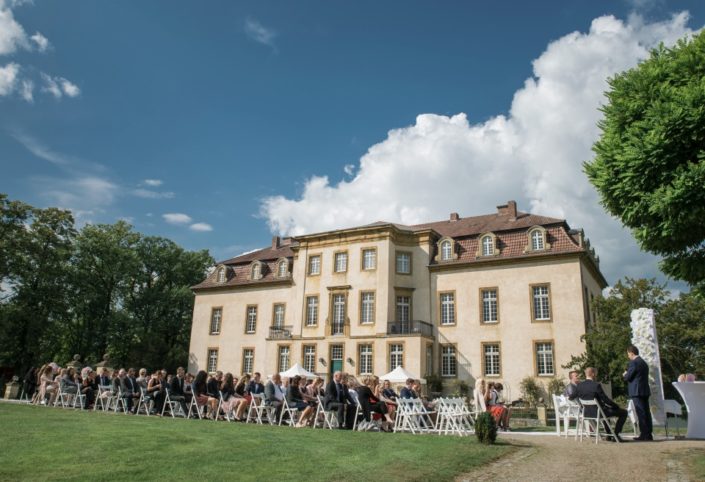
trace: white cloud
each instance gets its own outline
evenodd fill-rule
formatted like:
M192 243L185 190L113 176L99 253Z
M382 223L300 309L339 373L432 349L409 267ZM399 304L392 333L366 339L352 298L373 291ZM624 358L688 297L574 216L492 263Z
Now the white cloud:
M30 38L35 44L39 52L45 52L49 48L50 44L49 40L39 32L34 33Z
M20 94L22 98L26 101L31 103L34 100L33 95L34 85L33 81L28 79L24 79L21 83L20 90Z
M73 178L35 177L30 180L40 195L48 200L51 205L71 210L80 222L89 222L86 217L103 211L103 209L113 204L119 192L119 187L107 179L95 176L84 176Z
M16 88L18 80L18 75L21 67L15 63L10 63L2 67L0 65L0 96L6 96L12 94Z
M137 188L132 191L133 195L137 197L148 199L169 199L174 198L175 195L174 192L166 191L157 191L141 188Z
M209 224L201 222L197 223L195 223L191 225L190 225L189 229L194 231L203 232L208 232L213 230L212 226Z
M173 224L187 224L193 221L191 217L183 213L167 213L162 215L163 219L168 223Z
M276 50L274 40L277 34L274 30L263 26L257 19L247 18L244 29L246 34L252 39L257 42L270 47Z
M345 174L349 176L350 176L354 175L355 171L355 165L353 164L346 164L343 169Z
M80 93L80 89L74 84L68 80L62 77L54 77L42 72L41 77L44 83L43 91L49 93L58 99L65 95L69 97L77 97Z
M145 179L144 181L143 179L143 184L153 187L158 187L162 185L164 181L157 179Z
M66 167L75 161L69 157L52 150L34 138L26 134L19 132L13 132L12 136L34 155L45 160L57 165Z
M446 218L449 212L457 211L466 216L492 212L495 205L514 199L527 211L566 218L572 227L584 227L603 260L602 269L608 277L657 275L655 258L640 252L628 231L602 211L596 193L582 172L582 162L592 158L591 146L598 137L599 106L604 103L608 77L638 64L661 40L668 44L692 31L687 27L688 13L681 13L664 22L648 23L636 15L624 22L609 15L594 19L588 33L573 32L549 44L544 52L533 62L534 74L514 96L508 117L500 115L478 124L471 124L464 113L452 116L420 114L414 125L390 131L385 140L371 147L360 160L355 177L332 184L327 177L314 176L306 181L302 194L296 200L276 195L263 200L261 211L273 232L295 235L385 220L410 224Z
M6 55L11 54L21 48L29 48L29 43L25 32L23 28L14 18L13 12L10 7L2 2L0 2L0 55Z

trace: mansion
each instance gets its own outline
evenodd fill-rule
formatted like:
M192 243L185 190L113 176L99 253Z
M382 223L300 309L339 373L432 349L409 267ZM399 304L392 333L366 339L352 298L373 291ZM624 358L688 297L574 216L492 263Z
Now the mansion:
M562 366L585 349L581 336L595 319L589 304L608 284L599 269L599 261L582 230L571 229L565 220L520 212L512 200L492 214L464 218L453 212L447 220L409 226L385 222L288 238L273 237L271 246L221 262L207 279L192 288L196 296L190 345L189 372L227 370L236 375L258 371L267 376L287 369L295 363L324 377L338 369L355 375L384 374L400 365L418 377L439 374L448 388L458 379L473 385L477 377L501 381L512 391L504 396L519 398L519 382L528 375L544 379L544 385L553 377L568 377Z

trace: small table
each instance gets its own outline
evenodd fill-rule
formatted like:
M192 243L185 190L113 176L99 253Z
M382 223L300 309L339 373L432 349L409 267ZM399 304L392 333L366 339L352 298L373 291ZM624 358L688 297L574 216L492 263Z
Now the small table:
M690 439L705 439L705 382L699 382L672 382L673 386L677 389L685 402L688 413L688 424L686 437Z

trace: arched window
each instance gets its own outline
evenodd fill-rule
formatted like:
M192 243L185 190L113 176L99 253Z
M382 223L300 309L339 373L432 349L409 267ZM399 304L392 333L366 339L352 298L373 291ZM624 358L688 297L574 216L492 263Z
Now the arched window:
M452 259L452 244L450 240L446 240L441 243L441 259L442 261L446 261Z
M226 280L226 272L225 267L221 267L218 271L217 278L217 282L220 283L224 283Z
M487 235L482 238L481 242L482 248L482 256L489 256L494 255L494 237L490 235Z
M253 280L257 280L261 278L261 266L259 262L255 262L252 266L251 271L251 279Z
M279 278L283 278L287 277L288 273L288 261L286 260L280 260L278 263L277 273L277 277Z
M547 233L546 229L541 226L534 226L528 230L528 235L527 244L525 248L524 252L528 253L531 252L548 250L551 248L551 244L548 242Z
M544 249L544 233L538 229L531 232L531 249L535 251Z

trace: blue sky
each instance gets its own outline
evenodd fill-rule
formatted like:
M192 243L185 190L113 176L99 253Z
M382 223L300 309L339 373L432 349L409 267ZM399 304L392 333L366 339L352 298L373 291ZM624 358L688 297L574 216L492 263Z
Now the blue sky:
M208 248L218 260L267 244L273 232L298 233L380 220L416 222L445 218L451 210L467 216L491 212L496 205L515 198L522 209L566 218L572 226L584 228L603 259L603 270L611 282L622 276L657 276L656 259L640 253L626 231L602 212L578 165L589 156L605 76L634 65L653 45L701 28L705 22L705 3L697 1L386 2L78 1L0 1L0 191L37 206L57 205L72 209L80 223L128 219L140 232L168 237L190 249Z

